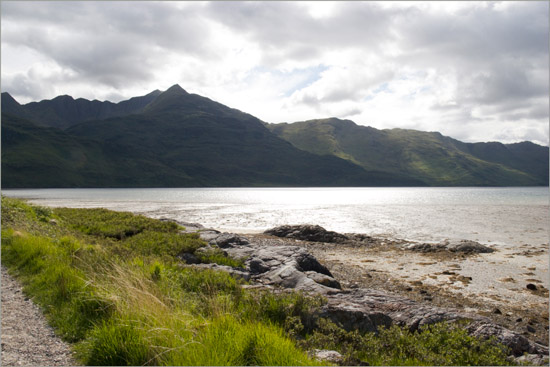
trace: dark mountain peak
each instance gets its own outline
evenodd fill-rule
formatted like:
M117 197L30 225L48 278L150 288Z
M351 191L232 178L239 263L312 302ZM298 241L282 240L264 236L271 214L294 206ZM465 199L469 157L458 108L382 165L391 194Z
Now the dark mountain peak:
M179 84L175 84L165 91L164 93L177 94L182 94L186 95L188 94Z
M196 102L197 97L202 98L202 97L187 93L182 87L176 84L162 92L149 103L143 111L147 113L156 112L165 112L173 110L188 110L193 108L197 101Z
M8 92L2 92L1 95L1 107L2 113L4 113L22 117L25 118L29 118L32 116L25 111L24 107L17 102Z
M56 101L65 102L74 101L74 98L72 96L68 95L61 95L52 99L52 101Z
M3 92L1 93L2 103L6 100L7 101L12 101L18 104L20 104L7 92Z

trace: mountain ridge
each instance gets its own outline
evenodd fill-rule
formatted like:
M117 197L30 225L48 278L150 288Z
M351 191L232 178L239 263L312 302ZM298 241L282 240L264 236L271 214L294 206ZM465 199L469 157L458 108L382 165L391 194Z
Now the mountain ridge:
M501 143L464 143L436 132L398 129L383 130L357 125L354 121L334 118L313 120L293 123L269 124L249 114L196 94L189 93L176 83L164 92L156 90L144 96L134 97L118 103L93 101L67 96L21 105L7 93L2 93L2 186L7 187L39 187L43 181L49 187L154 187L251 186L473 186L548 185L548 148L528 142L505 145ZM57 178L45 177L49 169L60 171Z
M400 128L379 130L371 127L360 126L350 120L342 120L335 118L302 121L293 123L271 124L266 125L272 132L301 149L320 155L330 154L353 162L367 169L381 169L390 172L398 172L434 185L448 186L465 185L501 186L505 183L512 185L548 185L548 148L529 142L503 144L498 142L480 143L464 143L436 132L425 132ZM517 153L523 149L531 152Z
M367 172L358 166L335 157L320 157L298 149L272 134L259 119L201 96L186 93L183 89L173 88L157 96L152 105L141 113L114 117L101 120L79 122L65 129L40 127L27 120L3 114L2 134L2 183L4 187L39 187L43 181L52 187L84 187L91 182L94 187L158 187L241 186L338 186L421 185L425 183L406 177L379 172ZM70 138L81 144L66 151L60 151L60 145L67 145ZM75 166L70 158L72 154L82 158L82 166ZM61 172L55 177L44 177L52 167ZM32 154L37 144L46 151L39 155Z

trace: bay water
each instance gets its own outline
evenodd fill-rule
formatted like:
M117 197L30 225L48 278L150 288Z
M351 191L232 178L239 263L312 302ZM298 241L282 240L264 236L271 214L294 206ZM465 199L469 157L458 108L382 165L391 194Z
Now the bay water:
M100 207L143 214L155 218L169 218L185 222L196 223L223 231L242 233L257 233L276 226L286 224L318 224L329 230L345 233L362 233L373 236L404 239L426 242L438 242L445 239L464 239L475 240L485 244L497 244L502 246L533 245L548 244L550 223L548 187L522 187L488 188L454 187L450 188L158 188L136 189L32 189L2 190L3 195L28 199L32 203L47 206L89 208Z

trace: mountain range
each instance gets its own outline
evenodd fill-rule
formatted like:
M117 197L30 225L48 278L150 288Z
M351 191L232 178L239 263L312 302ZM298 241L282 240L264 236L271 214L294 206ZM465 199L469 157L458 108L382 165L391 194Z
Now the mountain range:
M198 95L188 93L177 84L163 92L156 90L146 95L116 103L63 96L22 105L7 93L2 93L2 188L84 187L227 187L250 186L503 186L548 185L548 148L528 142L513 144L489 143L464 143L437 133L398 129L378 130L335 118L280 124L268 124L253 116Z

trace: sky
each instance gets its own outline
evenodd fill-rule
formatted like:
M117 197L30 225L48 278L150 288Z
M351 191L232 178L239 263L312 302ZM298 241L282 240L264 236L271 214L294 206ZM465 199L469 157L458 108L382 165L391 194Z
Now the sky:
M527 140L547 146L549 140L549 3L528 1L510 2L451 2L445 1L411 2L342 1L334 2L255 1L237 2L91 2L1 1L1 88L21 103L50 99L63 94L90 99L120 101L178 84L188 92L198 94L251 114L269 123L292 122L319 118L336 117L379 129L400 128L433 131L467 142L498 141L510 143Z

